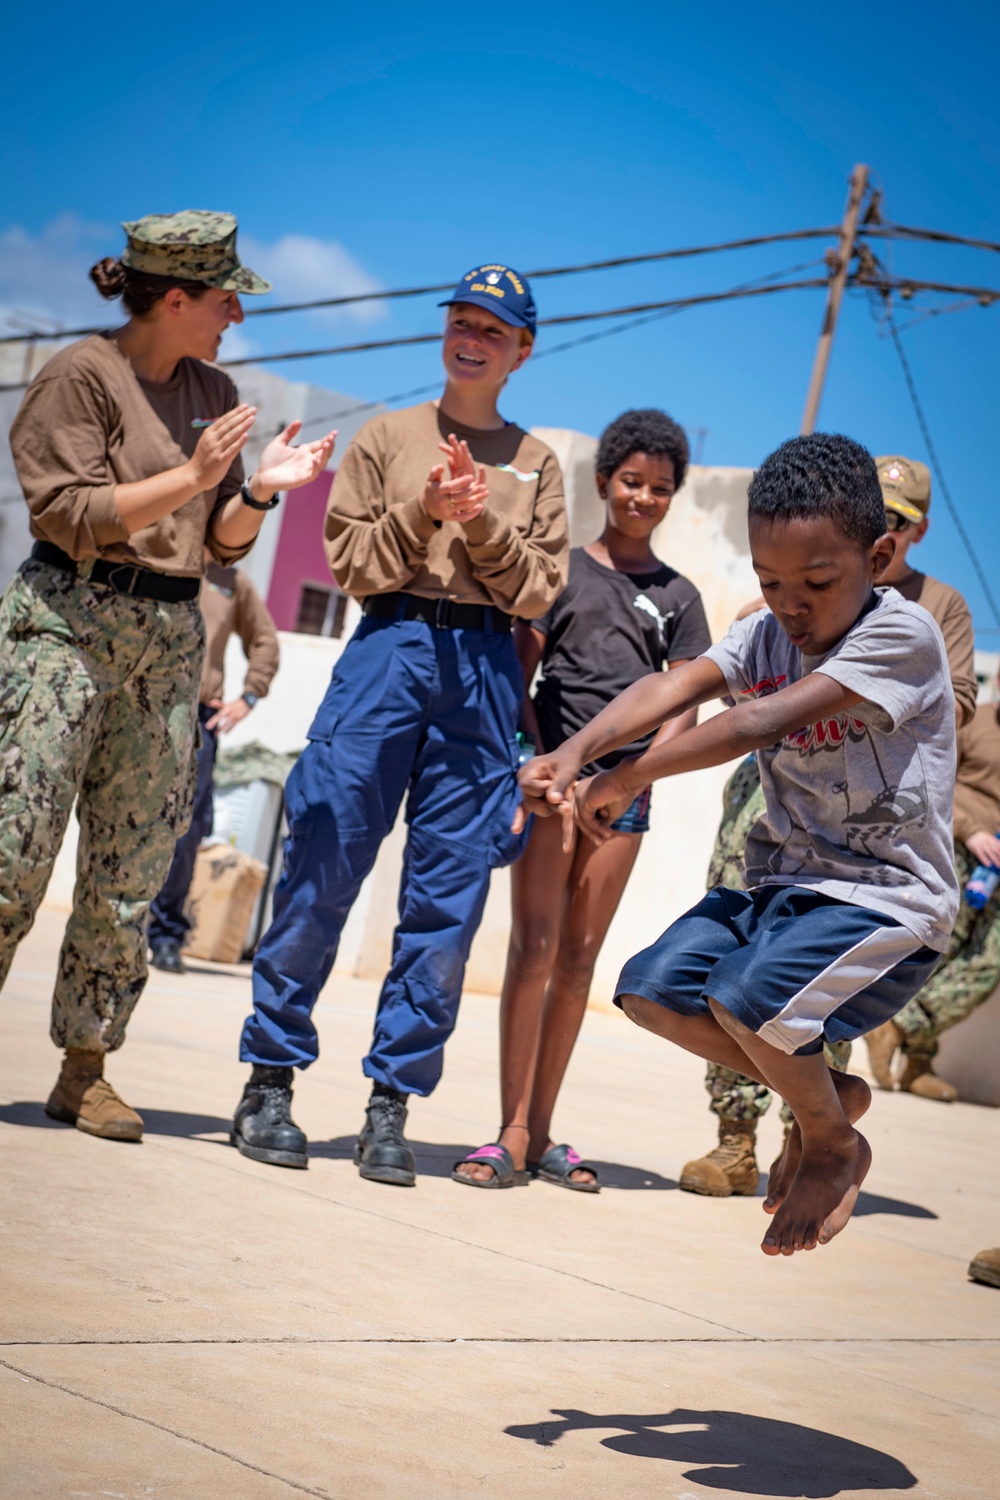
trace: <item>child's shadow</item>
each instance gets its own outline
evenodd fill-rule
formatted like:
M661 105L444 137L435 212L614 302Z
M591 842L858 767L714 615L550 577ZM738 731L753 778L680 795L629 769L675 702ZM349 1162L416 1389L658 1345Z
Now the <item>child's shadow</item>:
M581 1410L552 1410L553 1420L506 1428L505 1433L550 1447L569 1431L619 1429L622 1435L602 1438L601 1445L621 1454L691 1465L681 1477L713 1489L736 1493L822 1500L850 1491L905 1490L917 1485L917 1479L902 1462L883 1452L829 1433L790 1422L729 1411L700 1411L681 1409L654 1415L591 1414ZM670 1427L699 1428L695 1431L669 1432Z

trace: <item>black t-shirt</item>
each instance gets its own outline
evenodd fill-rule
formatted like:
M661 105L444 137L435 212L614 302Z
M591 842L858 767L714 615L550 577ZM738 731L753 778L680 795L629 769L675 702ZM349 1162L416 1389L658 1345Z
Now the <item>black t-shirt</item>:
M699 657L712 643L701 597L693 583L663 563L650 573L629 574L600 565L582 547L571 549L568 586L545 616L531 625L546 635L541 678L534 700L543 749L552 750L580 729L621 692L644 675L662 670L665 664ZM651 741L652 735L602 757L596 767L609 770L624 758L641 752Z

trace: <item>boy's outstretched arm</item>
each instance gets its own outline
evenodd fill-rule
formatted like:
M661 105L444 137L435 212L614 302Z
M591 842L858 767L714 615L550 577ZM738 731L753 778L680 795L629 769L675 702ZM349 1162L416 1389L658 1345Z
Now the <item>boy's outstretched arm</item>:
M724 674L711 660L701 657L667 672L650 674L631 685L580 731L551 752L534 758L521 769L518 778L524 800L516 814L514 828L519 832L529 812L548 815L567 802L567 792L578 777L581 766L658 728L665 722L727 692Z
M574 802L577 823L595 842L603 843L609 835L609 808L616 817L618 808L653 780L717 765L772 745L821 719L835 717L862 701L861 695L846 688L819 670L794 684L768 696L733 707L666 742L653 745L641 755L622 762L613 770L592 778L578 788Z

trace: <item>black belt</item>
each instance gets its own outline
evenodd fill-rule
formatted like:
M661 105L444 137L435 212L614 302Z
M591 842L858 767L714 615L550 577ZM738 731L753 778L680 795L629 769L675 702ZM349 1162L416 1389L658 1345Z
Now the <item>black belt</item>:
M450 629L466 629L496 633L509 633L513 625L513 617L493 606L460 603L443 598L431 599L404 592L370 596L361 604L364 614L384 618L410 620L421 620L437 628Z
M199 578L174 577L145 568L102 560L94 561L87 582L110 587L115 593L162 602L183 602L196 600L202 583ZM79 573L80 564L56 545L43 541L36 541L31 552L32 559L75 574Z

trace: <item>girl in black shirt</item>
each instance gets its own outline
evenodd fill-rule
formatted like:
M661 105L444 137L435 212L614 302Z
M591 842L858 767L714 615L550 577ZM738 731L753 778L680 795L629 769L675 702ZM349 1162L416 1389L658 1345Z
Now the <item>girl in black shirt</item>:
M698 589L655 556L649 541L685 476L689 449L682 429L661 411L629 411L610 425L601 438L596 463L598 489L609 510L601 538L571 552L568 587L545 617L532 623L517 622L516 638L527 685L541 662L543 676L533 701L525 695L523 726L539 753L558 746L633 682L648 673L683 664L708 649L711 639ZM561 819L535 819L525 853L512 870L512 928L500 1013L502 1126L498 1142L470 1154L453 1171L454 1180L478 1187L499 1188L527 1181L527 1173L576 1191L598 1192L597 1170L567 1145L554 1145L549 1131L552 1113L583 1017L596 960L631 873L649 817L649 788L612 826L618 835L599 847L579 839L572 854L563 853ZM590 775L644 749L639 742L616 752L583 772ZM660 741L682 732L695 721L692 713L670 721L655 736Z

